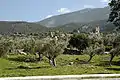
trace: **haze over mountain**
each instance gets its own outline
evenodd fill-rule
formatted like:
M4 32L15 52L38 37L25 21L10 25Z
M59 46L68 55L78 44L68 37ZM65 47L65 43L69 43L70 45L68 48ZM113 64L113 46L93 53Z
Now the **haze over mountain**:
M55 16L45 19L39 22L38 23L47 27L57 27L58 26L67 24L72 23L87 23L95 21L103 20L107 20L108 19L109 11L110 13L109 7L106 7L102 8L96 8L90 9L92 8L87 8L82 10L69 13Z

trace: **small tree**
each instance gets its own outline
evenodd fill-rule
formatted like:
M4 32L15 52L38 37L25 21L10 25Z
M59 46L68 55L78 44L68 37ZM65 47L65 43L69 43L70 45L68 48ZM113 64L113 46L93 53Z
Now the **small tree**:
M39 61L41 61L43 56L43 51L42 50L45 44L44 42L40 40L36 40L35 42L35 46L33 46L34 52L35 54L36 52L39 56Z
M101 44L100 46L97 42L95 45L91 45L91 46L86 48L83 52L84 54L88 54L90 58L89 59L88 61L89 63L96 54L100 54L104 52L105 48L104 49L104 45Z
M114 40L113 44L113 48L110 52L111 57L110 58L110 66L113 59L115 56L120 54L120 46L119 48L120 44L120 35L118 35Z
M64 46L64 45L60 43L55 41L56 40L51 40L50 42L45 44L42 50L41 50L45 56L49 59L49 63L53 66L55 67L56 66L56 62L55 59L59 54L63 52Z
M110 63L110 66L112 61L115 56L120 54L120 48L118 46L117 48L113 48L110 52L110 56L111 54L109 65Z

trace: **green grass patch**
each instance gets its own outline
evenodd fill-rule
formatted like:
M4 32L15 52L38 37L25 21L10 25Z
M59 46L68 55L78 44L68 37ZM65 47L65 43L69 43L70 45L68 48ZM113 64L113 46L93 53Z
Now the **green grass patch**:
M44 57L43 61L40 62L36 61L35 56L31 55L23 56L25 55L9 55L9 57L4 59L2 58L0 58L0 77L10 77L27 76L34 76L51 75L71 75L88 74L103 74L120 73L120 69L119 56L115 57L112 64L114 65L110 66L108 64L110 55L96 55L89 64L85 62L88 60L89 56L85 55L61 55L56 58L57 66L58 67L51 67L49 64L48 60ZM72 62L74 64L69 64Z

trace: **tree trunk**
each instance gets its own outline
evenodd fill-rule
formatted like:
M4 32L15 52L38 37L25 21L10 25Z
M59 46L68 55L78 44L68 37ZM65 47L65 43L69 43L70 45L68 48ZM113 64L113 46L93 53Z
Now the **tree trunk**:
M111 65L113 64L111 64L114 57L115 56L111 54L111 56L109 64Z
M52 67L53 65L53 63L51 59L49 59L49 62Z
M53 64L53 66L56 66L56 63L55 58L52 58Z
M39 53L38 52L39 57L39 61L42 61L43 55Z
M51 66L55 67L56 65L55 59L53 58L48 60L50 61L49 62Z
M92 60L93 56L90 56L89 61L88 59L88 63Z

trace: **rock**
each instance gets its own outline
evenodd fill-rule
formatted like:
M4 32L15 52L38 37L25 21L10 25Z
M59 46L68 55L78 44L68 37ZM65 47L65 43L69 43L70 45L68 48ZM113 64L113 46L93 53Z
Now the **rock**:
M79 58L76 58L77 61L79 61Z
M19 50L16 51L19 51L17 52L23 55L27 55L27 53L23 52L23 49Z
M75 62L70 62L69 65L73 65L74 63Z

